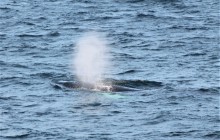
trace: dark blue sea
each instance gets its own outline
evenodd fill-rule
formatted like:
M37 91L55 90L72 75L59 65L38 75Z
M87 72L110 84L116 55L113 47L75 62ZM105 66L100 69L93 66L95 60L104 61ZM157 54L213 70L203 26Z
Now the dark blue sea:
M220 59L219 55L220 49L219 44L220 28L219 0L99 0L0 0L0 140L7 140L11 139L40 140L50 139L55 140L159 140L209 140L220 139ZM137 89L136 91L110 92L68 88L55 86L56 81L69 81L76 82L77 78L71 66L74 56L76 42L83 34L91 31L96 31L105 34L111 56L111 67L105 71L105 79L115 85Z

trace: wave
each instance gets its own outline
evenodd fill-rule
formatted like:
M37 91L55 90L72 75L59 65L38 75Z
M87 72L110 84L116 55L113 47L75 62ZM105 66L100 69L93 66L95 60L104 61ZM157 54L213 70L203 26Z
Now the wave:
M203 56L208 54L204 52L191 52L193 53L188 53L182 56Z
M6 100L15 100L16 98L16 96L7 96L9 97L0 96L0 100L3 100L1 101Z
M212 132L211 132L203 136L203 137L213 139L220 139L220 131L214 131Z
M128 71L121 72L116 75L120 75L127 74L139 72L136 70L126 70Z
M39 77L45 79L52 79L57 78L55 79L60 79L64 78L69 79L69 78L70 77L65 74L54 72L40 72L32 74L29 76L34 77Z
M152 14L149 14L139 13L135 16L138 18L148 18L157 19L158 17Z
M14 138L17 139L27 138L28 136L29 134L30 136L30 132L25 130L19 129L21 130L17 129L13 129L15 130L7 131L2 131L5 133L1 133L0 136L1 137L5 138L14 139Z
M23 38L24 37L42 37L44 35L38 34L21 34L16 36L21 37Z
M47 34L48 36L53 37L60 36L60 33L57 31L53 31Z
M216 94L220 94L220 88L199 88L198 91L204 93Z

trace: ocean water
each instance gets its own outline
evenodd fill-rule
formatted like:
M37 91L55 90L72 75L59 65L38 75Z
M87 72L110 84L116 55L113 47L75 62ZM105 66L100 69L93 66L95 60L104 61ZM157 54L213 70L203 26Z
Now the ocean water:
M219 28L220 23L219 16L219 0L105 0L99 1L93 0L0 0L0 139L26 139L30 140L49 139L59 139L70 140L74 139L93 140L159 140L220 139L219 97L220 93ZM75 53L75 45L79 37L83 34L91 31L97 31L105 34L108 41L109 50L112 57L112 64L104 74L105 79L118 86L122 86L139 89L135 91L117 92L109 92L66 88L54 86L55 81L78 81L71 66Z

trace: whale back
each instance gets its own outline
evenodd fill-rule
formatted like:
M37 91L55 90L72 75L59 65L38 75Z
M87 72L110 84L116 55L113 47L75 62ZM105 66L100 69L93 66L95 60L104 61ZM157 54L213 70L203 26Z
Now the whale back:
M99 91L114 92L119 92L132 91L136 91L139 89L136 89L128 87L121 86L115 85L98 85L84 84L86 83L82 84L76 82L66 81L59 81L52 85L57 88L62 88L77 89L83 89L92 90Z

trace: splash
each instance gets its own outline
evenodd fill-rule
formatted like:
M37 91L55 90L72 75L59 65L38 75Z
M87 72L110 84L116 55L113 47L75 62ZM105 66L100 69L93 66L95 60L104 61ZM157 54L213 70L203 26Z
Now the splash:
M106 40L102 37L96 32L89 32L91 33L87 33L80 38L76 44L76 51L74 59L74 69L75 73L79 80L82 84L92 85L95 86L100 84L103 80L103 76L109 61L108 60L108 53L107 44Z

